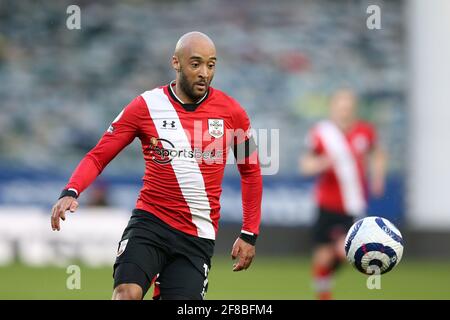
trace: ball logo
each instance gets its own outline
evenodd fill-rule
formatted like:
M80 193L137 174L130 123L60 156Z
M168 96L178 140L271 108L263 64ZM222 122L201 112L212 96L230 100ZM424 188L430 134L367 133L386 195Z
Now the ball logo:
M363 221L364 220L359 220L359 221L355 223L354 227L350 229L345 246L345 250L346 254L348 254L351 244L359 229L360 228Z

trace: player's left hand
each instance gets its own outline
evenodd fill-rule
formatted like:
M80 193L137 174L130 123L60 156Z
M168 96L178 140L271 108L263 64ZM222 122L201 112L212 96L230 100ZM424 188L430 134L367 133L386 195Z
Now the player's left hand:
M66 218L65 213L68 209L71 212L75 212L79 205L76 199L76 198L70 196L66 196L64 197L59 199L52 209L51 222L51 226L53 231L60 231L60 219L64 221L65 221Z
M255 255L255 246L251 245L240 238L237 238L233 246L231 254L233 260L238 258L238 262L233 264L233 271L237 271L246 270L250 265Z
M383 196L385 189L385 182L383 178L378 177L374 177L371 182L371 191L373 195L375 198L379 198Z

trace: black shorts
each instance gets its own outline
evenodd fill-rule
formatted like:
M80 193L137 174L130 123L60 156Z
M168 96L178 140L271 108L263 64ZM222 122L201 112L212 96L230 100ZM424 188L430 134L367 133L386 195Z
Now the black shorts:
M340 238L341 236L345 236L348 231L354 222L354 217L341 212L336 212L332 211L322 208L318 208L318 216L316 221L313 227L313 238L314 244L318 245L323 244L329 244L334 242Z
M141 210L135 209L119 243L116 261L114 265L114 288L121 284L128 283L134 283L140 285L145 296L153 281L157 286L155 298L168 299L189 299L198 300L203 299L207 289L208 281L207 277L211 266L211 260L214 249L214 241L186 234L173 228L152 214Z

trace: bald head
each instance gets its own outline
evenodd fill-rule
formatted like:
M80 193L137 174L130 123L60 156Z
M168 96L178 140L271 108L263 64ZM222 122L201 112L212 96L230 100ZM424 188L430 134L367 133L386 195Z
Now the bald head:
M184 34L177 42L172 60L172 65L176 72L176 93L182 98L185 103L192 103L201 99L208 92L210 84L214 76L216 60L216 50L213 41L206 35L197 31Z
M215 46L213 41L205 34L197 31L193 31L185 34L181 36L176 45L174 53L174 56L179 56L191 52L193 49L202 48L214 51L215 56Z
M350 127L357 117L357 96L352 90L348 89L339 89L332 95L330 103L330 115L332 120L341 128L346 129Z

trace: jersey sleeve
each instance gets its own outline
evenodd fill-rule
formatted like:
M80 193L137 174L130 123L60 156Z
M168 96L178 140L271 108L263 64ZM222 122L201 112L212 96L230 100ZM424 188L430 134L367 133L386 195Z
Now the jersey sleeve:
M375 128L372 124L368 124L367 127L367 133L369 144L369 149L371 150L375 149L374 148L378 143L378 137L377 132Z
M124 148L133 141L135 137L139 135L139 130L144 108L142 98L139 96L129 103L119 114L113 121L94 148L88 152L78 165L65 188L75 191L78 196L90 185L116 155Z
M256 143L251 133L251 127L249 117L243 108L239 106L234 116L234 125L235 132L233 149L237 164L238 170L241 176L242 201L243 209L243 222L241 234L256 237L259 233L259 227L261 219L261 206L263 185Z

